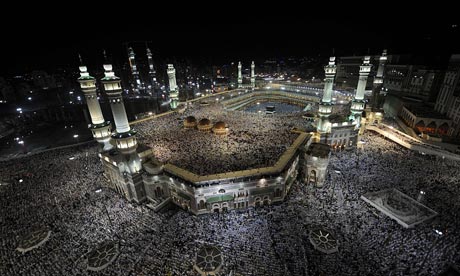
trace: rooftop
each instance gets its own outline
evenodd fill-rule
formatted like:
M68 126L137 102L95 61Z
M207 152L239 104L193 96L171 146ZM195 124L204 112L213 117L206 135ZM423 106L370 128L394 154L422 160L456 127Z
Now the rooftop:
M415 104L411 105L407 105L404 107L417 117L424 118L443 119L448 120L450 119L446 116L432 109L432 107L422 104L418 105Z
M325 158L329 155L330 151L330 146L326 144L320 143L311 143L311 144L307 152L307 154L311 155L315 157Z

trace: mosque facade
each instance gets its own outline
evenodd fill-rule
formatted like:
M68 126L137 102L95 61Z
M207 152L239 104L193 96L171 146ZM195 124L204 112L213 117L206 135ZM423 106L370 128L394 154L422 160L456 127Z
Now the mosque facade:
M136 142L136 132L128 123L121 93L120 79L114 75L111 64L105 64L104 68L106 72L102 82L109 99L115 123L114 130L109 138L109 122L99 127L106 133L103 139L97 131L93 132L95 139L101 144L99 156L103 164L104 172L110 183L111 188L121 194L130 202L143 203L158 208L167 203L171 202L194 214L200 214L267 205L283 201L295 180L304 178L306 184L321 187L325 181L330 153L330 145L323 143L313 143L314 134L296 130L298 136L273 165L269 167L256 168L209 175L199 175L169 163L160 163L154 156L152 149ZM88 104L95 128L104 120L98 108L99 104L94 98L93 88L95 81L87 72L86 67L81 66L80 84L88 96ZM209 119L203 118L199 120L190 116L183 121L184 128L195 128L199 131L210 132L206 135L227 135L228 127L222 120L213 124ZM299 95L280 92L273 97L296 102L312 99L304 99ZM237 100L245 102L255 100L250 95L261 97L260 92L249 92ZM176 92L173 66L168 66L168 74L170 78L171 91Z

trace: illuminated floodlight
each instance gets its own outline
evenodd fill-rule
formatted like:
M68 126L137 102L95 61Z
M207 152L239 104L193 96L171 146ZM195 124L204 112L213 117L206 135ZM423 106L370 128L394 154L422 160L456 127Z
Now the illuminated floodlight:
M22 140L18 141L18 144L24 144L24 142L25 141Z
M79 136L80 135L77 134L73 135L73 138L78 138Z
M421 189L420 194L424 195L426 193L422 190Z
M98 193L102 192L102 189L98 188L100 189L96 189L95 192Z
M436 229L434 230L438 235L442 236L443 234L443 232Z
M23 181L23 179L19 179L19 183L22 183Z

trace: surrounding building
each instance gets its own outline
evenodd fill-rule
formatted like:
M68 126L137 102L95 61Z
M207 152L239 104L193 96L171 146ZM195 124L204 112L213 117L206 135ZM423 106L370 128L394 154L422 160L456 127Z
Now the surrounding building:
M419 65L388 64L385 69L385 75L384 77L385 81L384 88L385 92L402 97L410 97L427 102L434 102L440 89L440 87L443 77L443 70L429 69L425 66Z
M437 99L435 106L435 110L442 114L444 114L452 120L452 124L448 132L449 135L456 137L460 137L460 80L459 82L460 74L460 55L456 54L451 56L448 68L441 86L440 92Z

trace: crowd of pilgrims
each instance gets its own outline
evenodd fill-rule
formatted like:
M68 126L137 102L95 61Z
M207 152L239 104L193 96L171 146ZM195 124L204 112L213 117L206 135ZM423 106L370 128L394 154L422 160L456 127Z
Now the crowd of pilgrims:
M202 107L197 103L189 108L180 116L176 114L171 114L137 124L133 127L138 131L138 141L152 148L155 156L161 162L170 163L193 172L199 175L205 175L272 166L293 142L298 137L298 133L290 132L294 127L300 128L306 124L300 113L270 114L258 114L242 111L226 111L221 104L217 103ZM213 123L224 121L229 129L228 135L217 135L211 132L203 132L196 129L184 129L182 119L188 116L194 116L197 121L204 118L208 119Z
M104 240L114 240L120 243L120 256L100 273L107 275L196 275L193 268L196 252L205 244L211 244L222 250L224 258L222 275L286 275L438 275L450 264L460 264L460 245L459 226L460 165L453 161L438 159L407 150L378 135L365 133L363 148L332 153L327 179L323 188L314 188L299 179L294 183L285 201L280 204L218 214L195 216L173 206L157 213L141 205L130 203L111 190L105 177L94 145L54 150L0 163L0 275L88 275L86 256ZM359 198L363 193L394 187L415 199L422 189L425 193L421 203L438 212L438 217L407 230ZM309 242L309 231L318 227L331 231L339 242L338 253L327 255L315 250ZM15 250L22 237L32 231L46 227L52 231L50 239L38 248L23 254ZM102 187L101 193L94 191Z

